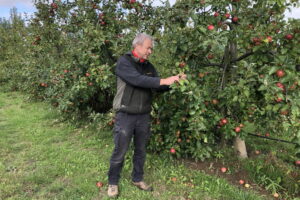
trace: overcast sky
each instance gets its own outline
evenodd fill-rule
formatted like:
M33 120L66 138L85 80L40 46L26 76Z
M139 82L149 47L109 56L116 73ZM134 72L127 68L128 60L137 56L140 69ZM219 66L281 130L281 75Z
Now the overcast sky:
M23 14L26 13L30 15L35 11L35 9L33 5L32 0L0 0L0 18L4 17L7 19L9 18L10 14L10 10L12 7L16 7L18 11L18 12ZM290 17L300 19L300 8L296 8L298 9L293 9L291 13L287 12L286 13L286 17ZM161 0L155 0L155 4L157 5L160 4ZM176 0L169 0L172 6L174 4Z

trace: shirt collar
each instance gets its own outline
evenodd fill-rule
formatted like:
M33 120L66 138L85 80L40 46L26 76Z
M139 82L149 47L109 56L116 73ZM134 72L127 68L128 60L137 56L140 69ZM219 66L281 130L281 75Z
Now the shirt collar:
M139 59L137 60L141 63L144 63L146 60L142 58L139 57L137 53L133 50L131 52L134 58Z

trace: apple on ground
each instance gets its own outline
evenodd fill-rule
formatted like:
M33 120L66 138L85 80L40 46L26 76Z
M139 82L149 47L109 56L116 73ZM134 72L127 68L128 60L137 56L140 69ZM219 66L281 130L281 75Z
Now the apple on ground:
M103 187L104 184L103 183L99 181L99 182L96 183L96 186L99 188Z
M247 188L251 187L250 186L250 184L245 184L244 186Z
M279 194L275 192L273 195L276 199L277 198L279 197Z
M243 185L245 182L242 178L240 181L239 179L239 184Z
M227 170L227 168L225 167L223 167L220 169L222 173L225 173Z

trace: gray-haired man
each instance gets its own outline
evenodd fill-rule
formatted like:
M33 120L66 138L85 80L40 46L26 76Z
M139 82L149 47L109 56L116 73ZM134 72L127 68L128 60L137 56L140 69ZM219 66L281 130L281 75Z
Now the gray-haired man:
M109 184L108 191L108 196L115 197L118 195L118 183L120 178L120 174L123 166L124 158L130 143L133 137L134 147L132 181L135 186L144 191L153 191L152 187L146 184L143 180L144 170L143 171L146 155L146 144L150 136L150 115L153 90L165 90L170 85L179 80L186 77L184 74L173 76L163 79L159 78L154 66L147 60L152 52L153 44L153 40L151 36L143 33L139 33L132 42L133 50L120 57L115 71L117 76L117 92L113 103L113 107L116 111L116 115L114 129L114 140L115 146L110 161L110 168L108 174L108 180Z

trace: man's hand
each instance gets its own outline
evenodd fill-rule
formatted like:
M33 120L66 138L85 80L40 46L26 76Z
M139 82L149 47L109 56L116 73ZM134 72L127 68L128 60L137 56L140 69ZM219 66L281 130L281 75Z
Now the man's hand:
M178 75L177 76L173 76L163 79L160 80L160 85L170 85L174 83L175 82L179 81L180 79Z
M178 74L178 75L180 79L181 80L185 80L187 76L185 75L187 74L180 73L182 74Z
M184 74L177 74L179 75L169 77L165 79L161 79L160 81L160 85L170 85L174 83L175 82L179 82L177 81L186 79L186 75Z

